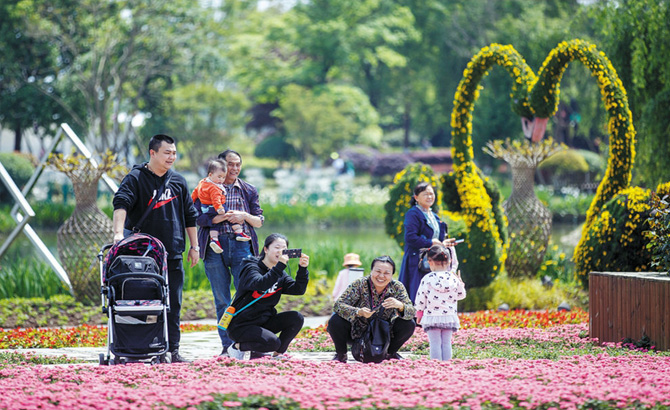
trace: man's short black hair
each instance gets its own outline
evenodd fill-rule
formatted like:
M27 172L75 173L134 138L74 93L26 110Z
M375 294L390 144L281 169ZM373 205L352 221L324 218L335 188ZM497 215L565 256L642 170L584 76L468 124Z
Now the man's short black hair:
M231 149L226 149L226 150L219 154L218 157L220 159L227 161L227 156L232 153L233 154L237 155L240 159L241 162L242 160L242 159L241 155L237 152Z
M175 140L171 137L167 135L163 134L155 134L151 139L148 146L149 146L149 151L153 150L157 152L162 144L162 142L165 142L169 144L176 144Z

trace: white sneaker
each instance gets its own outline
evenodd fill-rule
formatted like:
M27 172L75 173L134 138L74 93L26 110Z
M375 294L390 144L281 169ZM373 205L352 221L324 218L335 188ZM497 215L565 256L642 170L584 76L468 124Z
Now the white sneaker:
M209 246L215 253L219 254L223 252L223 250L218 239L213 239L213 237L210 241Z
M276 353L278 354L273 354L271 358L274 360L278 360L283 361L291 360L291 356L285 353Z
M234 347L234 344L231 344L228 348L227 352L228 352L229 357L239 360L250 360L251 352L252 351L241 351Z

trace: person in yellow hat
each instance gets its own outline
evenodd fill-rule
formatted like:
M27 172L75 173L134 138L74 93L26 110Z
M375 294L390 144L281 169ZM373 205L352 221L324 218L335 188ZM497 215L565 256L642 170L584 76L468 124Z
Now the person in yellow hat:
M353 280L357 279L363 276L363 272L362 269L357 269L362 265L359 254L354 253L347 253L344 257L344 261L343 266L346 268L341 270L338 274L332 295L333 301L336 301Z

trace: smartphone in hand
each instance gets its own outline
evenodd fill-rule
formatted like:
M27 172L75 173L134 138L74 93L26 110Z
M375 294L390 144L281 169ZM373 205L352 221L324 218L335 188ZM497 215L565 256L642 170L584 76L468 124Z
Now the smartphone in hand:
M300 257L302 253L302 249L300 248L296 249L284 249L282 253L286 255L288 255L289 258L300 258Z

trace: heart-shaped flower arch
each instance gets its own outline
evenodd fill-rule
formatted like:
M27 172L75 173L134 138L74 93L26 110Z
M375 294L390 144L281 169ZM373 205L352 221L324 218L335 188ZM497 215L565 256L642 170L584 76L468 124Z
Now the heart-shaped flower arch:
M461 215L464 219L468 230L468 247L476 253L470 258L493 266L492 278L501 270L505 259L505 248L500 231L495 222L491 200L484 188L484 184L473 161L472 135L472 112L479 95L480 82L493 65L499 65L507 71L513 79L512 108L528 124L533 117L532 125L535 129L533 140L543 133L546 119L554 115L558 107L561 79L567 65L575 60L581 61L597 80L608 115L608 132L610 136L610 152L607 169L587 214L585 232L605 203L622 190L629 186L634 158L634 144L635 132L625 90L615 70L604 53L597 50L595 45L583 40L573 40L561 43L550 52L536 76L518 52L510 45L493 44L480 50L467 65L455 95L451 118L452 134L452 153L456 185L462 208ZM583 236L575 250L578 275L588 275L580 270L579 261L583 252Z

